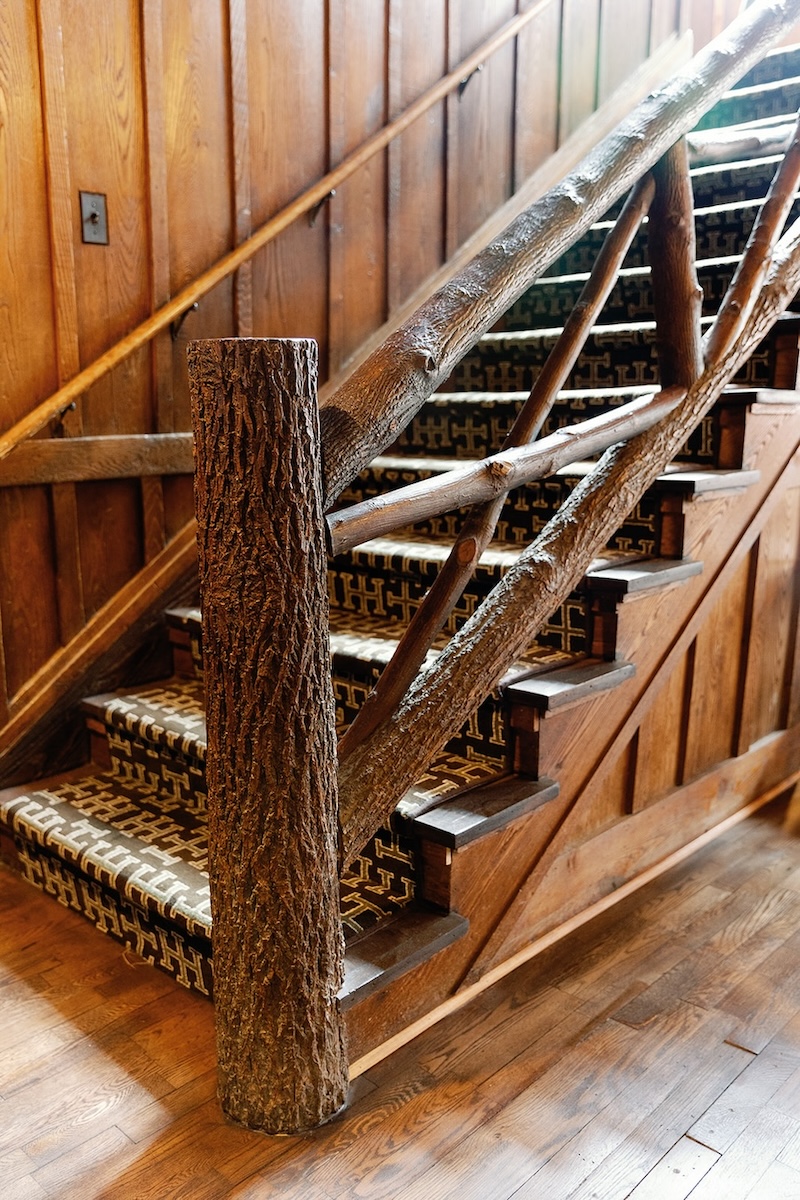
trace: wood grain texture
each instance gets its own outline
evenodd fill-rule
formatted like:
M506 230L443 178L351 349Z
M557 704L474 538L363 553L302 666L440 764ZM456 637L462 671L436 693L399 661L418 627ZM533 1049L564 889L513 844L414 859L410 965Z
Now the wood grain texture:
M448 138L456 148L448 163L448 243L451 253L478 228L484 219L507 199L513 186L513 132L515 69L514 47L509 44L494 54L448 102ZM463 0L451 8L451 19L448 26L448 54L451 66L462 60L515 14L515 0ZM458 8L457 22L453 20L453 8Z
M793 490L787 494L787 502L766 527L759 542L755 581L754 614L748 643L747 674L744 686L741 743L749 745L785 723L794 659L795 619L793 615L796 599L797 581L790 565L796 552L800 514L800 492Z
M159 476L179 473L192 474L192 438L190 433L165 434L113 435L62 439L32 440L18 447L11 456L0 464L0 487L126 477Z
M333 694L329 670L327 598L316 413L316 352L311 341L242 340L193 343L189 351L195 416L198 533L206 694L209 856L221 1101L232 1120L270 1132L296 1132L319 1125L343 1107L346 1090L346 1055L337 995L344 979L337 867L337 781Z
M528 28L521 32L517 41L514 138L514 174L516 188L558 147L558 96L561 24L561 5L559 0L550 0L541 9ZM519 9L524 11L536 4L538 0L524 0Z
M738 363L762 340L764 324L773 321L800 282L800 243L791 237L775 257L770 284L761 291L747 333L723 362L709 365L678 408L655 429L607 452L592 475L585 477L539 537L528 547L467 624L455 635L432 668L414 684L395 713L358 748L343 766L340 778L344 853L350 857L382 822L431 755L466 718L481 696L486 696L508 666L520 656L552 608L552 596L567 595L588 568L593 556L632 508L638 496L657 477L732 376ZM453 725L433 724L429 718L432 712L449 712ZM391 763L390 773L380 764Z
M446 103L442 102L402 134L388 149L388 312L392 311L407 300L443 263L445 255L445 121ZM394 118L447 70L446 44L446 0L389 0L389 115ZM418 203L418 196L425 196L424 204Z
M600 0L562 0L562 37L559 115L559 141L563 139L577 128L596 106L597 94L598 50L600 7Z
M385 218L387 198L387 166L385 154L378 154L339 187L330 201L330 370L339 370L373 329L383 323L387 314L387 252ZM386 123L388 104L386 69L387 61L387 22L374 20L375 0L333 0L329 30L329 54L331 69L330 116L330 155L335 164ZM361 283L357 293L349 288L348 280L357 277ZM385 11L386 0L382 0L379 7Z

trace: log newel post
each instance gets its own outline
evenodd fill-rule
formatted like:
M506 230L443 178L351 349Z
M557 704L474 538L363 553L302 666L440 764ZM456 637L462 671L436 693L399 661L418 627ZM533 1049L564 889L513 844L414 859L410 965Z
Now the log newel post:
M330 1119L345 1103L348 1073L343 1023L337 999L344 971L337 870L338 831L336 746L328 642L328 611L316 393L317 351L312 340L230 340L194 342L189 349L196 451L196 491L208 729L209 855L220 1100L227 1115L243 1125L273 1133L302 1131Z

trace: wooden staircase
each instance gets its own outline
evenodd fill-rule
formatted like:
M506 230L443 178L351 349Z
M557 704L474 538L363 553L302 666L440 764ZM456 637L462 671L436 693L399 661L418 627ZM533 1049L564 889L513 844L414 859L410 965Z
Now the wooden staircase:
M592 906L789 778L800 763L800 695L796 675L800 475L793 457L800 434L797 382L800 315L779 322L677 457L639 503L527 652L399 804L390 828L380 830L340 879L351 1053L355 1059ZM175 667L171 679L84 700L91 760L85 768L0 793L3 854L32 882L189 988L212 993L204 766L203 654L199 608L181 608L164 614ZM601 222L547 272L461 362L444 388L340 498L346 504L416 480L498 448L579 293L607 226ZM331 656L338 727L346 728L360 708L447 553L460 516L452 513L366 543L330 562ZM646 237L642 234L542 433L615 407L658 383ZM694 169L699 273L709 318L721 299L777 161L769 158ZM462 624L580 480L586 467L580 462L508 496L495 539L433 652ZM704 120L703 127L767 120L791 111L800 69L800 48L773 54Z

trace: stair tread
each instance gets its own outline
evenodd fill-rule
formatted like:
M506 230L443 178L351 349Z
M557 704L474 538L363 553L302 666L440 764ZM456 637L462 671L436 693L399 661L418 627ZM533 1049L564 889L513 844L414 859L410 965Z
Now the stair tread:
M703 567L702 562L689 559L649 559L626 565L614 566L594 572L588 582L593 591L612 591L621 595L629 595L663 587L676 582L682 582L702 573Z
M544 674L515 681L507 690L507 696L511 703L534 707L547 712L566 707L602 692L617 687L635 674L635 664L623 660L609 661L597 658L587 658L578 663L554 669Z
M424 839L456 849L501 828L555 799L559 792L559 786L554 780L543 778L536 780L519 775L511 774L462 793L434 807L426 808L400 805L399 814L403 825Z
M371 931L349 945L346 951L344 981L339 997L340 1006L344 1011L434 955L465 935L470 923L456 912L441 913L411 906L401 914L374 927Z

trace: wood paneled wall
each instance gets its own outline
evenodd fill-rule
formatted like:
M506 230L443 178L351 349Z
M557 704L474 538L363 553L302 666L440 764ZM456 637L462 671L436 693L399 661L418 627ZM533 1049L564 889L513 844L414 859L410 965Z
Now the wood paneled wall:
M312 219L302 218L189 314L174 339L165 333L97 385L52 435L165 432L190 428L184 349L189 338L237 334L314 336L320 344L323 377L338 370L364 341L655 47L682 24L678 0L193 0L0 0L0 337L0 432L5 430L386 122L519 11L535 5L537 14L521 38L499 50L458 94L440 103L336 192ZM152 558L193 512L189 479L175 478L0 489L0 722L21 688L141 566ZM110 244L82 244L78 191L106 193Z

